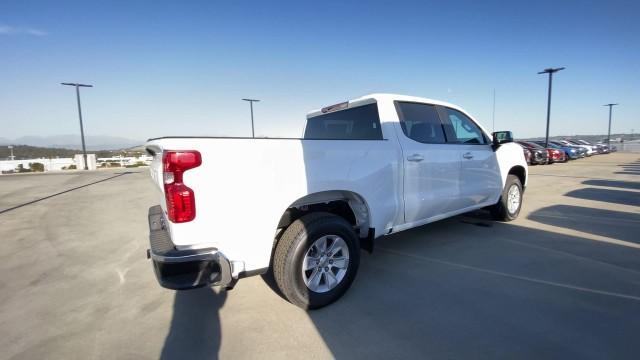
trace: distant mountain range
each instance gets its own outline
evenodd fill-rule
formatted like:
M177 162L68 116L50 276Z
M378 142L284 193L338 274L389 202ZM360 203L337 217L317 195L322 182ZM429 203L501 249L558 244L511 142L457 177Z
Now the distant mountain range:
M82 149L80 135L56 135L54 136L25 136L14 139L0 138L0 145L26 145L40 147L74 149ZM144 140L134 140L120 137L110 136L86 136L85 139L87 150L113 150L130 148L144 144Z

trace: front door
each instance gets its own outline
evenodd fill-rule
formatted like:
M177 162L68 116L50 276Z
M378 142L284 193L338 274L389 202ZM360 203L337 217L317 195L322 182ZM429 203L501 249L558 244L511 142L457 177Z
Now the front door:
M460 170L460 197L456 205L458 210L485 203L501 192L502 182L496 156L491 146L488 138L479 127L470 118L460 111L449 108L440 108L444 118L443 120L448 139L459 152Z

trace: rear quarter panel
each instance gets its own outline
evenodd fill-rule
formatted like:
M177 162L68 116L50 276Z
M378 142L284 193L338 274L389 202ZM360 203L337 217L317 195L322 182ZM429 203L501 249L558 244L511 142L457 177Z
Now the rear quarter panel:
M231 260L245 261L245 271L268 267L278 222L282 214L292 203L308 194L331 190L344 190L353 192L365 199L369 209L372 224L378 234L394 224L401 213L400 187L401 182L399 166L401 155L395 142L384 140L367 141L341 140L251 139L211 138L188 139L171 138L151 141L147 146L155 146L165 150L199 150L202 156L202 165L184 173L184 183L195 191L196 218L190 222L177 224L169 223L169 230L177 247L183 248L217 247Z

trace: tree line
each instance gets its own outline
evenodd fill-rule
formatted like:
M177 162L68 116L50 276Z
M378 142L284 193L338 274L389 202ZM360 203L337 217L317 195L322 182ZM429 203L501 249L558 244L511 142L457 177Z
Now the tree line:
M67 158L72 157L77 154L82 154L81 150L59 148L37 147L25 145L13 145L13 154L16 160L40 158ZM142 151L118 150L101 150L97 151L89 151L89 153L96 154L96 158L112 157L121 155L124 156L139 156L145 153ZM5 144L0 147L0 159L10 159L11 151Z

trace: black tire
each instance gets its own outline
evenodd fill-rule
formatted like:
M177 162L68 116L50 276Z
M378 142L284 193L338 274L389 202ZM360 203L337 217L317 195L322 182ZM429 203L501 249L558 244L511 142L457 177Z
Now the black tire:
M360 251L359 240L350 224L344 219L330 213L319 212L306 215L295 221L287 228L279 240L274 253L273 264L273 272L276 283L284 296L293 304L305 309L317 309L330 304L339 299L348 289L355 278L358 269ZM349 259L346 272L340 282L333 288L325 292L315 292L310 290L304 282L302 271L302 262L307 252L315 241L325 235L337 235L345 241L349 254Z
M511 174L507 176L506 183L500 198L498 202L494 205L490 207L490 211L494 220L507 222L510 221L515 220L518 216L521 209L522 205L523 196L522 185L518 177ZM519 196L520 197L518 206L516 210L512 212L509 211L507 201L508 203L508 193L512 186L518 186Z

